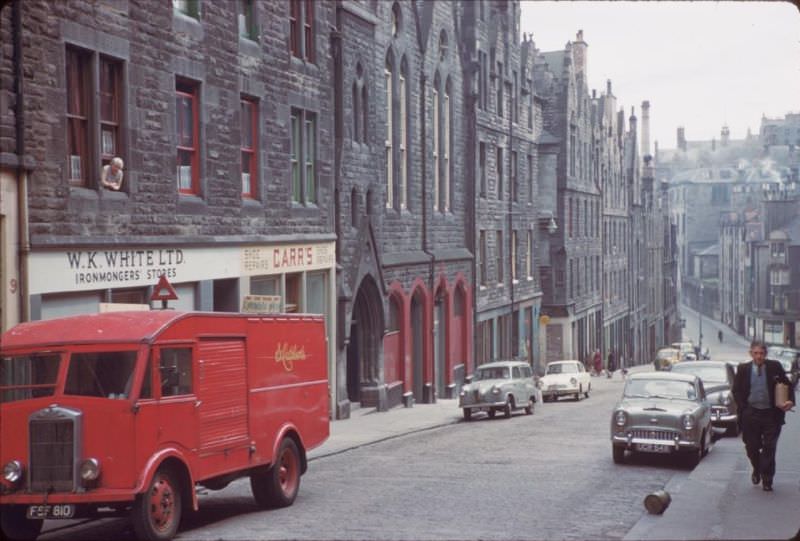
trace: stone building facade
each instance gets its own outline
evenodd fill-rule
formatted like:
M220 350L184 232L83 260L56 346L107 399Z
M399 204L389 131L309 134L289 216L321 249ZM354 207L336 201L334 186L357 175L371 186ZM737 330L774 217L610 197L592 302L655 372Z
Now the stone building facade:
M544 52L537 55L535 77L536 90L543 99L543 128L558 140L559 147L556 178L557 186L556 206L562 225L550 243L550 260L552 272L549 277L541 311L550 318L546 331L547 359L570 358L584 360L596 349L601 347L603 325L601 272L602 266L602 203L597 150L597 128L593 118L595 106L587 86L587 45L581 32L562 51Z
M465 64L472 66L467 93L471 101L467 114L466 137L468 152L464 155L470 170L472 209L470 217L470 247L475 255L475 359L478 364L499 358L524 358L535 366L539 361L539 324L541 296L536 258L536 241L538 233L537 140L539 133L534 87L534 46L531 40L520 41L520 2L466 2L460 4Z
M13 300L4 297L3 327L20 321L112 309L119 304L146 306L159 276L165 275L180 295L173 308L238 312L246 295L269 295L278 300L277 310L325 313L330 344L334 344L335 264L332 58L327 29L334 16L333 3L215 2L123 0L118 2L11 2L1 11L3 33L12 28L11 47L3 47L0 71L16 78L0 116L2 154L14 153L25 168L20 178L3 170L3 237L18 236L11 248L17 266L5 269L3 278L18 281ZM119 191L101 185L102 169L114 156L124 160L124 178ZM19 231L5 227L9 207L13 207L9 221L20 224ZM328 361L332 370L335 357L331 346Z

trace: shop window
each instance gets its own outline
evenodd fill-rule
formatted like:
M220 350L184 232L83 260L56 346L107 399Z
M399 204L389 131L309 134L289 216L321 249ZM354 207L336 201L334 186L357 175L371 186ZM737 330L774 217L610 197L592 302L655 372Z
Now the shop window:
M260 277L251 277L250 282L250 293L256 295L279 295L279 284L278 277L272 276L262 276Z
M199 109L198 105L199 95L199 88L197 84L186 81L176 80L176 123L177 157L176 179L179 192L187 194L199 194Z
M327 299L326 272L307 273L306 286L306 304L305 313L323 314L327 314Z
M288 313L296 312L300 311L302 307L301 297L302 273L293 273L285 275L285 304L284 311Z
M763 340L769 344L783 344L783 323L780 321L764 321L764 325Z
M146 294L146 290L139 288L135 289L113 289L111 290L109 302L123 304L149 304L149 300Z
M190 394L193 392L192 377L192 350L189 346L185 348L164 348L160 350L160 355L159 370L161 390L161 396L165 397Z

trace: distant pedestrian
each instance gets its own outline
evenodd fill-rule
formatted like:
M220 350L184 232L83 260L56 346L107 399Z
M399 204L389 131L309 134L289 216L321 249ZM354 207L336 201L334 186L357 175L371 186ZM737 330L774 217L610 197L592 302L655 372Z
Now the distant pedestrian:
M776 406L775 395L775 383L790 383L780 362L766 359L767 347L763 341L755 340L751 343L750 354L752 361L738 364L733 387L733 393L739 414L739 422L747 455L752 467L751 481L755 485L762 483L763 491L772 491L773 479L776 468L775 456L777 444L786 413L794 406L795 398L793 387L789 386L789 398L782 404Z
M616 368L615 359L615 355L613 350L611 350L608 355L607 362L607 377L610 378L613 376L613 373Z
M594 373L599 376L602 372L602 359L601 354L599 349L596 349L593 357Z

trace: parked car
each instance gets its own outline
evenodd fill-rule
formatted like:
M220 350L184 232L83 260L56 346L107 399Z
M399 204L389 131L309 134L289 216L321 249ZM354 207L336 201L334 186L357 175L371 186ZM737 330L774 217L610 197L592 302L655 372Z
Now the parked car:
M791 383L796 386L800 376L800 350L793 348L778 346L769 346L767 353L767 358L780 361Z
M613 409L610 426L613 459L616 464L624 463L626 452L639 453L680 454L686 456L692 465L696 465L709 451L712 439L711 410L702 380L695 375L670 372L640 372L628 377L620 400Z
M739 431L737 408L732 392L735 370L732 364L724 361L699 361L695 362L685 362L676 364L671 367L672 373L692 374L702 378L708 401L711 405L712 425L725 430L728 435L737 436Z
M582 363L576 360L564 360L547 363L545 374L538 383L544 401L556 400L562 396L573 396L576 400L581 400L582 395L588 399L591 388L591 377Z
M479 366L475 371L470 383L465 384L459 394L459 407L462 408L465 420L470 420L474 412L485 411L491 419L495 416L497 411L502 411L506 417L510 417L513 410L523 408L527 415L533 414L537 393L531 368L527 363L520 361L498 361Z
M681 361L682 357L681 353L679 349L670 347L671 348L661 348L656 353L656 358L654 362L654 366L655 370L666 370L673 364Z
M695 346L694 346L693 342L689 341L682 341L678 342L672 342L671 347L679 350L682 357L689 353L696 354Z

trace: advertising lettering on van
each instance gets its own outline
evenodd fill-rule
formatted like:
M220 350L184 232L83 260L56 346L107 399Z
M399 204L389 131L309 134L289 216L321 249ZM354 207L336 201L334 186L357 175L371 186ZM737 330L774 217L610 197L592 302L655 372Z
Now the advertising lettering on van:
M279 342L275 352L275 361L282 364L284 368L288 373L294 370L294 362L304 360L307 358L304 347L296 344L290 345L286 342L282 343Z
M179 268L187 262L182 249L165 249L105 250L92 250L70 251L65 253L69 268L73 273L73 277L75 285L94 284L135 282L143 280L148 281L154 281L164 274L168 279L177 277Z

